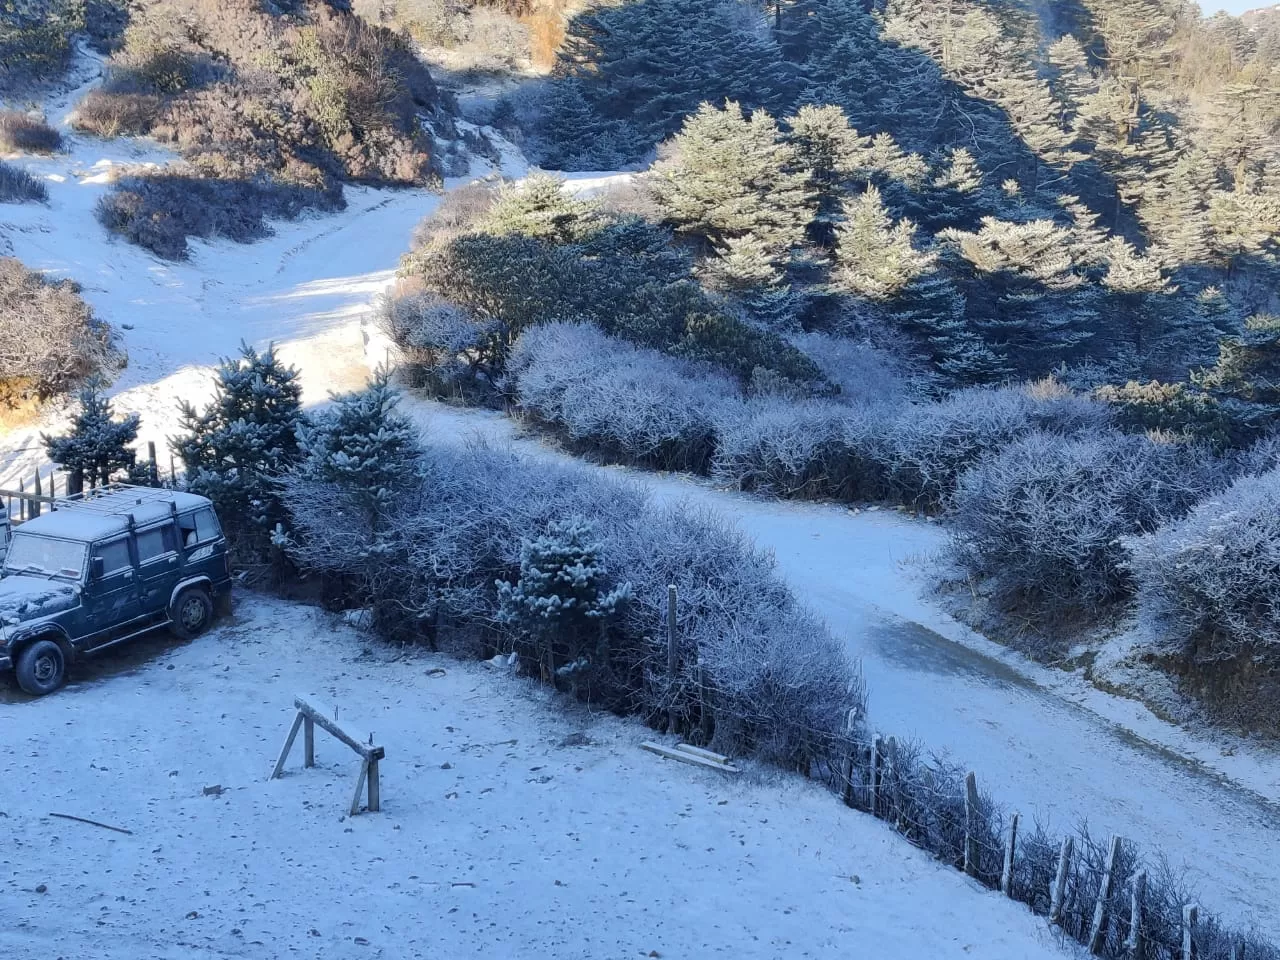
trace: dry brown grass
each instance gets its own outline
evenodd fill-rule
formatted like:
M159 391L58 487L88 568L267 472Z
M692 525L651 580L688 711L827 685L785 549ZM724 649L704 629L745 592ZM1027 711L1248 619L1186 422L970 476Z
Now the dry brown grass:
M0 114L0 152L40 153L49 154L61 149L62 141L61 135L41 118L33 117L24 112L16 110L2 110Z

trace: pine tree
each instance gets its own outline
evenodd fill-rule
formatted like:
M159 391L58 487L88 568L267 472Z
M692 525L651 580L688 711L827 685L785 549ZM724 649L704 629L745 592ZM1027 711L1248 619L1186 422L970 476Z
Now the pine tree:
M587 239L606 225L597 202L578 198L564 189L565 181L546 173L536 172L523 180L504 184L491 208L477 226L479 231L496 236L519 236L561 244L576 243Z
M603 549L590 523L580 518L551 522L542 536L522 541L519 579L514 583L498 581L499 620L513 627L519 638L517 649L541 664L546 679L568 676L576 682L591 667L606 667L608 658L608 624L629 600L631 589L629 583L614 583L601 556Z
M411 423L395 412L399 396L390 384L388 371L380 369L364 390L333 397L333 407L299 428L299 446L304 459L301 466L303 475L341 487L346 491L350 502L363 512L372 530L382 523L396 496L415 475L418 452Z
M729 241L752 237L776 264L783 264L804 239L806 227L814 216L814 194L807 173L799 167L796 148L783 141L775 121L761 109L747 117L738 103L729 102L722 110L705 103L685 124L671 144L671 155L654 168L652 187L667 222L681 232L704 238L712 248L726 249Z
M785 121L789 128L788 141L794 146L798 166L808 173L815 192L816 212L810 231L814 240L825 247L834 241L834 225L840 220L842 200L852 179L871 170L872 140L862 136L851 126L841 107L830 105L821 106L807 105Z
M184 400L180 408L183 433L169 442L179 452L186 469L189 489L213 499L224 527L238 552L248 558L262 558L268 550L272 530L285 519L272 480L299 462L298 428L304 423L297 371L280 363L272 346L262 353L242 343L240 357L223 359L216 373L214 399L202 413Z
M131 447L136 441L141 418L136 412L116 420L109 399L100 395L96 384L91 384L79 393L80 408L73 419L70 432L63 437L41 436L50 459L74 473L78 473L90 487L108 483L124 474L132 477L136 468L136 451Z
M1217 364L1193 378L1197 385L1218 400L1231 419L1236 431L1235 442L1242 444L1268 430L1273 430L1280 419L1280 316L1258 315L1248 319L1241 335L1222 339Z

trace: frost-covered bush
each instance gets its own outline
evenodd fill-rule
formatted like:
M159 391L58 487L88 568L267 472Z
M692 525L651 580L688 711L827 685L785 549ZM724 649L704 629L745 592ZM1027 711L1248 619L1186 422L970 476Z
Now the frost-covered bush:
M716 446L716 425L726 410L742 405L736 383L713 368L675 358L611 338L589 324L556 323L530 329L519 340L510 358L509 371L521 410L562 432L572 445L624 462L666 469L705 471Z
M114 333L108 325L96 318L80 294L80 287L70 280L50 281L13 258L0 258L0 375L6 394L44 399L75 387L97 375L112 373L121 363Z
M1104 406L1049 384L998 388L974 388L958 391L940 402L907 406L892 424L884 455L889 469L890 495L900 502L916 506L938 505L951 492L960 474L969 467L988 460L1011 443L1036 429L1067 437L1106 425L1108 414Z
M766 398L755 400L720 419L713 476L744 489L784 497L849 501L882 499L888 491L885 434L892 414L850 407L833 401L794 402L786 399Z
M9 202L45 201L48 197L47 189L42 181L16 166L0 160L0 203Z
M181 169L163 173L145 173L123 177L100 200L95 211L100 222L108 229L166 259L183 260L189 256L188 238L195 237L206 239L225 238L245 244L272 234L268 219L294 219L309 210L331 211L346 206L340 188L317 189L268 180L216 179L197 175L194 171Z
M1242 478L1226 490L1196 506L1185 518L1126 541L1129 558L1127 567L1136 584L1140 611L1173 648L1185 651L1196 649L1201 656L1234 656L1244 648L1255 649L1274 662L1280 660L1280 468L1266 473Z
M402 367L411 386L423 388L438 396L466 395L481 396L492 393L496 387L499 360L502 354L501 344L497 342L498 326L490 320L477 318L429 293L418 292L386 297L380 302L378 316L380 328L398 348Z
M390 636L447 644L460 633L477 637L485 654L514 649L518 637L502 616L502 584L518 584L531 537L580 516L593 519L594 560L609 572L606 589L629 582L631 597L609 625L607 656L572 678L580 694L600 705L664 722L673 710L683 733L704 730L704 703L712 739L730 751L753 751L789 763L801 763L818 739L841 732L850 709L860 716L864 698L859 673L838 642L798 605L777 574L772 560L720 517L651 504L640 490L578 468L525 460L478 447L470 450L429 450L422 460L422 481L397 500L397 519L376 552L354 547L348 491L295 473L285 479L282 495L292 518L294 557L303 568L349 581L352 601L374 606L378 627ZM666 676L665 616L668 584L678 588L678 676ZM551 674L559 676L567 650L552 650Z
M818 333L794 335L791 340L819 369L826 380L839 389L838 398L841 402L854 405L898 404L910 399L913 393L901 360L868 342Z
M1003 607L1029 610L1042 617L1094 612L1128 595L1133 585L1125 563L1124 537L1153 531L1163 523L1182 516L1217 483L1221 472L1205 450L1112 432L1068 438L1036 431L962 474L949 504L954 556L975 580L986 581Z
M16 110L0 110L0 152L41 153L53 153L62 147L62 136L44 120Z

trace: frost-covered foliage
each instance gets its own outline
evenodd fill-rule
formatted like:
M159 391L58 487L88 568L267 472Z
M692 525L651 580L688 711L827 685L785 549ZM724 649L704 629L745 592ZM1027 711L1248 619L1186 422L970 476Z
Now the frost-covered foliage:
M837 389L836 399L843 403L856 406L900 404L915 397L918 391L911 382L919 374L908 369L901 358L868 342L816 332L792 335L791 342L816 364L825 379Z
M42 202L48 199L47 189L43 182L15 165L0 161L0 202L26 202L31 201Z
M1243 478L1224 491L1196 506L1184 519L1127 542L1130 559L1127 567L1136 584L1140 610L1171 649L1205 658L1230 657L1252 650L1272 663L1280 661L1280 468Z
M137 457L132 445L136 442L141 417L136 412L116 420L109 400L99 394L97 385L90 384L79 395L80 408L72 421L70 432L62 437L43 436L44 445L51 460L79 476L90 487L134 473Z
M567 195L560 181L542 175L475 196L462 209L450 208L437 221L434 215L418 232L418 245L401 261L402 295L412 297L423 293L456 306L472 323L488 329L483 357L490 379L505 366L508 351L525 331L540 324L574 320L590 321L606 333L664 352L721 366L746 383L760 367L803 387L820 383L821 375L814 363L777 333L753 323L729 303L703 289L695 279L691 259L673 244L670 230L632 215L608 213L597 204Z
M298 427L298 443L303 459L301 469L304 475L333 484L347 491L349 500L374 529L384 522L398 492L413 484L418 461L416 438L410 423L395 410L399 397L390 384L388 372L379 370L365 390L334 396L332 406Z
M340 189L333 185L323 189L266 179L219 179L200 175L191 168L177 167L161 172L148 172L122 177L110 192L101 197L95 211L100 222L108 229L166 259L183 260L189 256L188 238L217 239L221 237L245 244L272 234L267 219L294 219L309 211L333 211L346 206Z
M609 622L607 655L570 671L579 694L598 704L658 721L673 710L683 733L702 731L705 708L699 692L699 659L708 691L711 740L733 751L754 751L790 764L801 762L819 736L842 731L851 708L860 717L863 697L859 674L837 641L800 608L775 571L773 561L723 521L678 507L653 506L637 488L605 479L583 469L545 464L479 448L463 451L427 450L419 484L396 501L397 519L376 551L369 551L350 510L350 492L295 473L286 478L282 493L292 519L294 559L304 568L346 582L351 602L372 605L379 630L397 638L454 645L469 636L482 654L515 649L519 634L502 616L502 583L519 584L530 537L581 517L591 517L594 532L583 540L608 577L598 585L605 594L628 582L631 597ZM666 677L665 611L669 583L678 587L678 677ZM551 651L551 676L562 678L568 652L557 644Z
M497 341L498 325L492 321L469 314L456 306L428 293L409 293L399 296L389 296L380 300L378 318L381 329L398 348L402 368L411 386L425 389L437 396L461 395L484 398L497 388L502 353L501 344Z
M13 258L0 258L0 381L11 396L29 396L44 400L101 374L113 372L123 360L116 349L116 336L108 325L96 318L80 294L80 287L70 280L50 281Z
M523 335L512 354L509 370L521 410L561 432L571 445L627 463L666 469L705 471L715 447L717 424L725 408L741 404L737 383L707 365L681 360L610 338L589 324L558 323L530 329Z
M261 560L268 552L272 531L283 519L275 479L300 460L298 430L305 422L301 407L301 390L296 369L282 365L271 346L263 354L244 343L239 357L223 359L216 373L214 399L202 413L184 400L181 408L183 433L169 441L184 462L190 491L209 497L216 505L223 528L237 553L247 560Z
M62 147L62 136L43 119L17 110L0 110L0 152L37 153L53 153Z
M1036 432L961 475L949 507L954 556L972 578L989 586L1004 609L1030 610L1045 622L1064 615L1090 614L1128 596L1133 585L1125 563L1124 537L1152 532L1163 523L1181 517L1220 481L1221 470L1206 450L1115 433L1082 436L1072 439Z

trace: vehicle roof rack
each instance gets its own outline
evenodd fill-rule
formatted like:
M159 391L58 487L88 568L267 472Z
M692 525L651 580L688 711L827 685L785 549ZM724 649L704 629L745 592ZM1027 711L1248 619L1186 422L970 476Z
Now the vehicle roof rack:
M116 482L107 484L66 497L58 498L53 505L55 510L74 509L111 516L122 516L128 514L132 508L146 503L161 502L175 503L176 499L174 490Z

